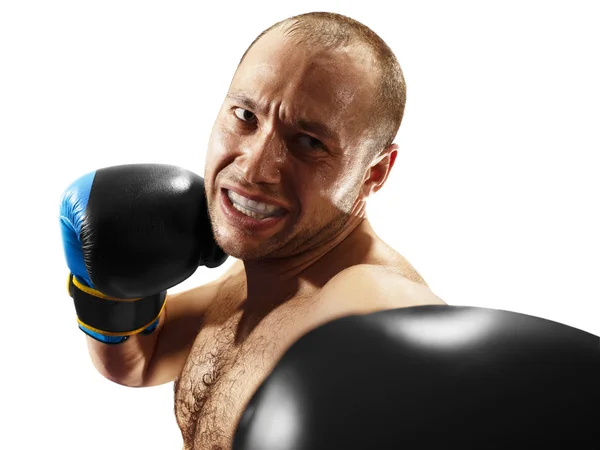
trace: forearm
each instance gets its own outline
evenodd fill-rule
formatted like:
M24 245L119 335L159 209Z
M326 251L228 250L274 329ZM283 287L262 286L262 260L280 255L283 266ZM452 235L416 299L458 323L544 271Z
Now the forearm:
M160 318L158 327L149 335L138 334L129 337L125 342L118 344L106 344L98 341L91 337L86 335L88 349L93 365L102 376L118 384L131 387L141 387L145 385L146 373L156 349L158 340L163 327L165 318L163 313Z

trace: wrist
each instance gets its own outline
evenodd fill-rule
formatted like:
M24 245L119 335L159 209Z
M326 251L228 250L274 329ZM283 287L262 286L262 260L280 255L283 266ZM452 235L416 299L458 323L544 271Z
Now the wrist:
M120 299L107 296L79 281L74 275L70 273L68 283L68 291L74 301L79 328L89 336L103 343L112 344L122 343L133 335L140 334L149 335L158 327L160 316L166 304L166 290L154 296L130 299Z

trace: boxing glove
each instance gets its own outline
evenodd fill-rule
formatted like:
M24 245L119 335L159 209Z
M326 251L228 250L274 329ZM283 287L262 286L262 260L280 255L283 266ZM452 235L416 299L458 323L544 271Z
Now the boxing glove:
M92 337L106 343L121 343L129 336L141 332L151 332L156 326L165 303L166 291L191 276L199 266L218 267L228 258L215 242L207 210L203 179L195 173L175 166L155 164L129 164L103 168L78 178L63 193L60 206L60 224L65 256L69 272L68 291L74 301L80 329Z
M346 317L332 321L304 335L285 354L251 399L242 416L235 434L233 450L312 450L389 448L410 449L453 448L469 449L500 448L600 448L600 349L598 336L549 320L507 311L470 307L430 305Z

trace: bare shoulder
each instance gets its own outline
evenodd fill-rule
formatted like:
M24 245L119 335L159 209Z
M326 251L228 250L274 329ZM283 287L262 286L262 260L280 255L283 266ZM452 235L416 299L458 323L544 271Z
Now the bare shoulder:
M393 267L380 265L360 264L345 269L332 278L323 288L319 296L323 302L337 304L365 313L386 309L434 304L446 304L424 283L417 282L408 278L399 270Z
M215 306L219 306L230 297L229 293L234 290L233 285L239 284L240 276L240 271L243 271L243 265L236 260L221 276L199 286L172 294L168 295L165 312L165 331L172 328L174 336L187 336L187 340L194 338L200 328L206 321L209 310L214 309Z

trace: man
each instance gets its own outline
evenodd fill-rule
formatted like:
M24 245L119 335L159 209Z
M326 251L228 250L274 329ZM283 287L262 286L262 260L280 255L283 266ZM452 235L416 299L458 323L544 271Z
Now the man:
M151 386L175 381L175 414L187 449L229 449L237 422L251 396L289 346L314 327L343 316L418 305L443 304L408 262L379 238L366 217L366 200L385 185L399 150L393 142L404 112L405 86L402 72L391 50L373 31L348 17L327 13L311 13L284 20L262 33L243 56L211 133L204 177L208 209L215 240L226 254L239 259L222 277L207 285L169 296L155 332L137 334L118 345L110 345L88 338L91 357L98 371L113 382L129 386Z

